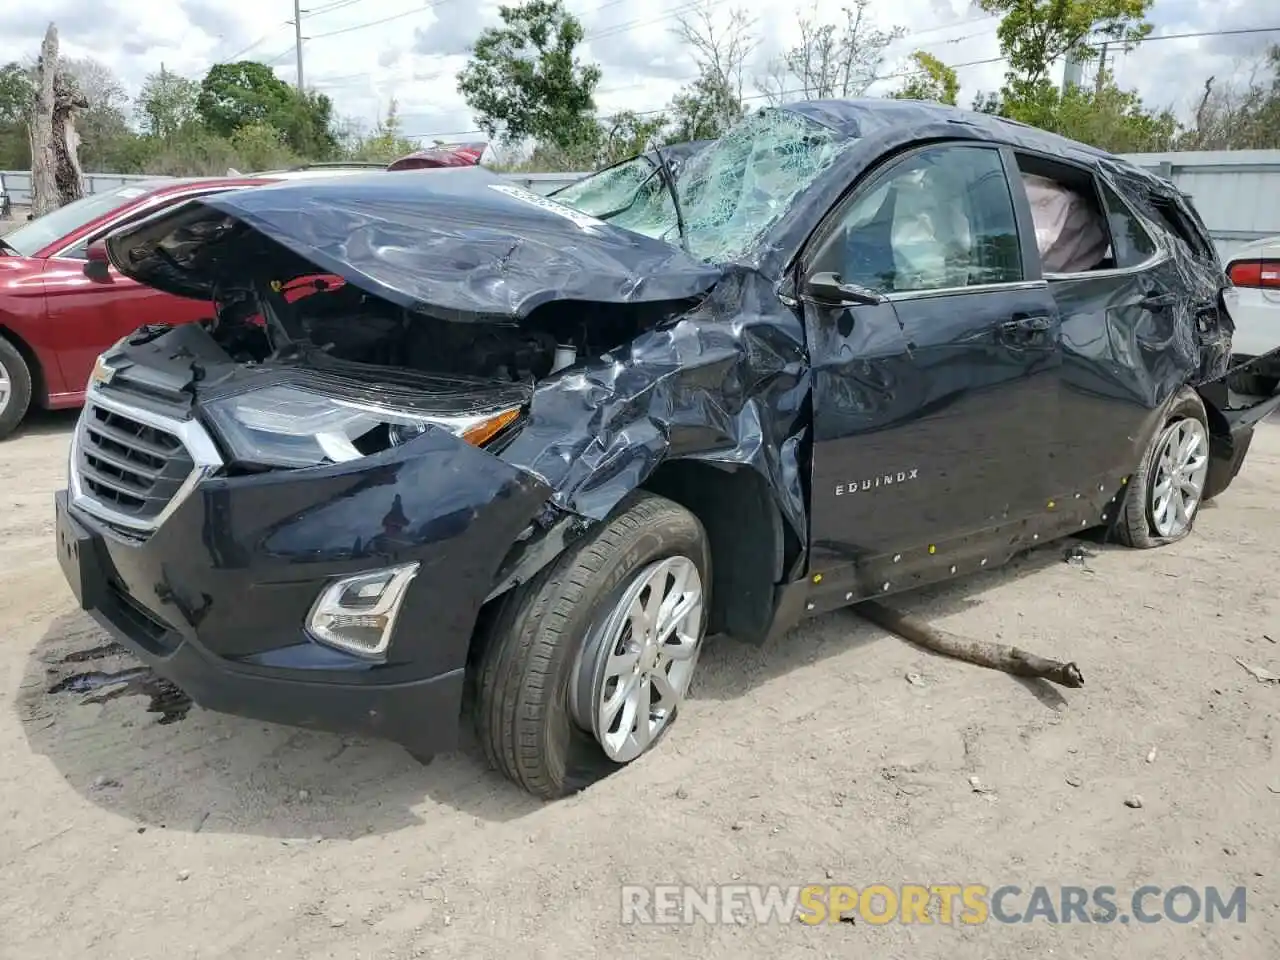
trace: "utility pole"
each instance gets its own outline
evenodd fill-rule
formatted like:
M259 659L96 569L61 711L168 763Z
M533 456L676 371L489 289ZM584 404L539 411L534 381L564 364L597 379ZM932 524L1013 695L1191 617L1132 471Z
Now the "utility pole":
M296 86L299 93L303 92L304 88L303 59L302 45L303 41L302 33L300 0L294 0L294 15L296 58Z
M1106 75L1106 69L1108 50L1108 44L1105 40L1101 45L1100 49L1098 70L1095 79L1095 96L1099 96L1102 90Z

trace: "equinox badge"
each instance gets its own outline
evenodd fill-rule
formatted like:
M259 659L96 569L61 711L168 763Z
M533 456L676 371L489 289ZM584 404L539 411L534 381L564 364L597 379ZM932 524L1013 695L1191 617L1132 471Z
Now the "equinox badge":
M894 474L879 475L873 478L853 481L835 486L835 494L839 496L860 491L868 491L882 487L907 482L918 478L918 468L907 471L901 471Z

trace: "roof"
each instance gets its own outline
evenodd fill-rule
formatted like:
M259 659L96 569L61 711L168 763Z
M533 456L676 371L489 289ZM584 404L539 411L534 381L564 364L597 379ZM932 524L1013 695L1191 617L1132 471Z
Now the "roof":
M889 98L864 98L860 99L800 101L783 105L782 109L797 113L851 138L872 138L894 131L929 126L944 125L963 128L966 137L1022 145L1055 153L1078 155L1078 159L1094 160L1112 155L1098 149L1010 119L935 102Z

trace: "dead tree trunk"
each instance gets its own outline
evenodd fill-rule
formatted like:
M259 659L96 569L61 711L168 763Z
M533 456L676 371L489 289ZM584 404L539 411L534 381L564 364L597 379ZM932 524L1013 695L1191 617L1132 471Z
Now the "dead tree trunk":
M55 78L55 100L52 129L55 161L57 165L55 177L61 204L66 204L83 197L83 173L78 158L79 137L74 124L75 110L88 108L87 99L79 90L74 80L60 71Z
M51 23L46 33L36 70L35 97L29 125L32 163L32 215L37 217L83 196L83 176L78 159L79 138L74 126L75 110L87 108L88 102L71 77L59 69L57 26Z
M58 61L58 43L56 26L51 23L46 32L36 70L35 85L35 96L29 123L31 146L31 215L37 217L59 207L60 199L56 179L57 162L53 136L55 97L55 83Z

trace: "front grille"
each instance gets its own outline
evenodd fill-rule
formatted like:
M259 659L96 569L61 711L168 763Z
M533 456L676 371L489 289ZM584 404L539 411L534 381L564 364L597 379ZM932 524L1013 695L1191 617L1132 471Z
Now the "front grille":
M110 409L90 399L82 415L78 430L75 468L83 495L122 519L146 525L160 515L195 469L196 463L178 435L114 408Z

